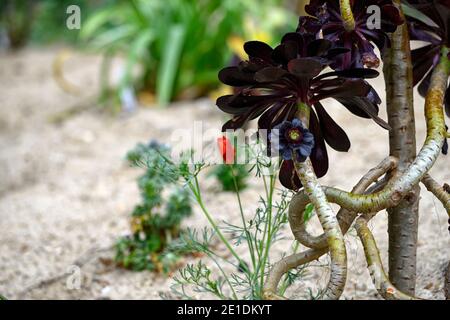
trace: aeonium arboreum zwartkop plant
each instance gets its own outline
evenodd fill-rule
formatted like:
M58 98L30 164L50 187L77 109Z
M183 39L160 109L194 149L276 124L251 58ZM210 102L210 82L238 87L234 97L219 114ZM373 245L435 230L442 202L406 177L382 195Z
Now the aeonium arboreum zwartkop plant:
M350 1L348 6L340 6L340 0L313 0L305 8L306 12L316 18L317 23L321 24L321 30L325 38L350 50L340 57L338 63L334 66L338 69L346 69L352 67L379 67L380 61L374 50L374 45L383 51L390 41L388 34L394 32L398 26L403 22L400 12L390 0L380 0ZM310 31L315 31L316 27L310 23L301 24L298 28L306 28ZM372 21L374 8L380 11L380 15L375 17L379 20Z
M325 175L328 169L328 158L325 142L335 150L346 152L350 147L350 142L344 131L331 117L320 102L327 98L334 98L355 115L366 118L371 118L385 128L389 128L388 124L378 117L378 105L381 101L375 91L364 79L376 77L378 72L370 69L354 68L339 71L321 72L327 67L336 62L337 57L347 52L346 48L334 47L331 41L324 39L316 39L316 34L300 33L285 34L280 45L274 49L262 42L254 41L246 43L244 48L249 55L249 60L241 62L238 66L225 68L219 74L219 78L223 83L239 88L236 94L220 97L217 101L218 108L235 116L223 126L223 130L240 128L248 121L259 117L258 124L259 129L271 129L283 122L298 117L300 107L304 107L308 117L304 125L310 129L316 141L311 153L311 162L318 177ZM292 159L285 159L280 170L280 180L285 187L295 191L302 186L295 172Z
M444 102L450 70L448 32L450 4L447 0L413 1L402 4L400 0L390 1L312 0L305 10L312 16L302 17L296 32L286 34L277 47L273 48L263 42L251 41L244 45L249 60L240 62L238 66L224 68L218 75L222 82L235 88L234 94L220 97L216 106L233 117L223 126L223 130L242 128L248 121L258 119L258 128L270 130L266 144L272 156L279 155L281 160L280 179L284 186L297 192L289 204L289 223L296 240L311 249L285 257L273 266L265 282L263 297L270 299L284 298L279 283L284 274L329 252L331 260L329 283L320 296L326 299L339 299L344 289L347 277L347 256L344 235L353 224L362 243L372 279L380 295L387 299L417 299L414 295L416 271L418 184L422 182L441 202L450 216L450 194L428 174L439 156L448 136L444 116ZM325 98L335 99L356 116L372 119L384 128L390 130L390 155L363 177L351 192L321 185L317 178L326 174L329 165L325 143L337 151L348 151L351 143L344 131L326 111ZM376 242L367 225L368 221L385 208L389 213L389 276L384 270ZM425 75L420 89L426 96L424 113L427 126L427 137L420 151L416 154L412 87ZM384 64L388 123L378 117L379 96L365 79L378 77L378 72L369 68L378 66L381 60ZM312 203L325 233L315 237L307 231L304 217L305 209ZM424 40L431 43L420 51L410 51L410 40ZM334 203L342 207L336 215L329 204ZM421 20L426 16L437 25L432 27ZM421 18L409 16L411 12L419 12ZM382 55L378 57L373 49L379 47Z

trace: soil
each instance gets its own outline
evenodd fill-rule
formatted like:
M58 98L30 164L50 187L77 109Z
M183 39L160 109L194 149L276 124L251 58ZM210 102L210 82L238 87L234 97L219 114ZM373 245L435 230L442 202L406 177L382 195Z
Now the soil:
M0 53L0 268L0 294L10 299L157 299L170 296L171 277L149 272L132 272L115 267L113 263L114 251L110 248L118 237L129 233L129 214L139 199L136 179L142 171L128 167L123 156L137 143L156 139L169 143L173 128L191 128L195 120L203 120L206 128L219 128L225 118L209 99L174 104L166 108L142 107L132 114L111 115L99 106L93 97L99 90L98 80L100 57L76 52L65 64L65 77L83 91L78 95L71 95L63 91L56 83L52 73L52 64L59 52L58 48L31 48L15 53ZM388 133L369 120L359 120L331 100L325 104L339 124L345 128L352 142L351 152L340 154L330 151L331 170L321 181L325 184L349 190L368 169L378 164L388 154ZM446 213L441 204L422 187L420 224L418 250L417 295L429 299L444 299L445 270L450 259L450 240ZM371 282L360 243L353 228L346 238L348 249L349 277L343 299L379 299ZM234 194L221 192L213 179L205 178L202 182L206 204L216 220L239 223L240 219ZM328 257L324 257L307 268L303 277L290 293L294 298L309 298L308 288L317 291L327 280ZM379 245L384 263L387 269L387 215L382 211L370 224ZM242 196L246 215L251 217L258 205L258 196L263 190L261 181L255 177ZM449 182L448 158L441 156L431 173L440 183ZM271 255L273 263L286 253L292 242L292 235L287 228L283 230L285 240L279 241ZM424 142L425 126L423 114L423 99L416 96L418 146ZM199 209L195 208L195 214L185 222L185 226L206 226L207 222ZM79 111L56 123L51 119L72 108ZM374 83L380 93L384 92L382 78ZM310 228L318 233L321 229L315 221ZM187 258L185 262L195 262L200 258ZM244 255L246 251L244 247L239 247L238 252ZM81 275L81 283L77 281L76 275ZM206 297L198 293L197 298ZM387 118L382 110L381 117Z

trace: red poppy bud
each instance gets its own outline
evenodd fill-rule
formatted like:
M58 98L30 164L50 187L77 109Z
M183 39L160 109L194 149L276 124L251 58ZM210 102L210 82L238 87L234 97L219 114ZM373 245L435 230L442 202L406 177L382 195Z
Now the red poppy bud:
M223 136L224 137L219 137L217 140L219 151L222 156L223 160L225 164L233 164L236 153L235 149L230 141L230 140Z

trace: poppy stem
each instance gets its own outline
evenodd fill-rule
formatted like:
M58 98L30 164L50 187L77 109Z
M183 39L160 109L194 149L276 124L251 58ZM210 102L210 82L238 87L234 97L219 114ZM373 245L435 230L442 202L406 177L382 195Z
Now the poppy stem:
M354 31L356 26L355 20L354 17L351 6L350 0L340 0L340 9L341 15L344 25L345 30L348 32Z

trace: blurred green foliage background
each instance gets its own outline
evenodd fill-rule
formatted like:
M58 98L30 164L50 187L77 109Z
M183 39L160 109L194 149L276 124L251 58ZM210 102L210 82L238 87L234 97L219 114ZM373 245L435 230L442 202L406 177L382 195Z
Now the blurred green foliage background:
M0 27L8 37L11 48L17 49L30 42L34 44L45 45L57 42L63 42L84 50L91 50L105 56L103 71L107 71L111 67L109 63L112 57L119 56L125 60L125 68L118 85L112 89L112 93L117 97L127 89L132 89L135 93L148 92L161 106L177 99L191 99L210 94L218 85L217 73L223 67L243 57L242 46L246 40L261 40L275 44L282 34L295 29L297 20L296 13L296 1L277 0L79 0L1 0L0 5ZM81 10L81 30L69 30L66 26L67 6L77 4ZM108 84L104 83L103 93L111 91L106 88Z

